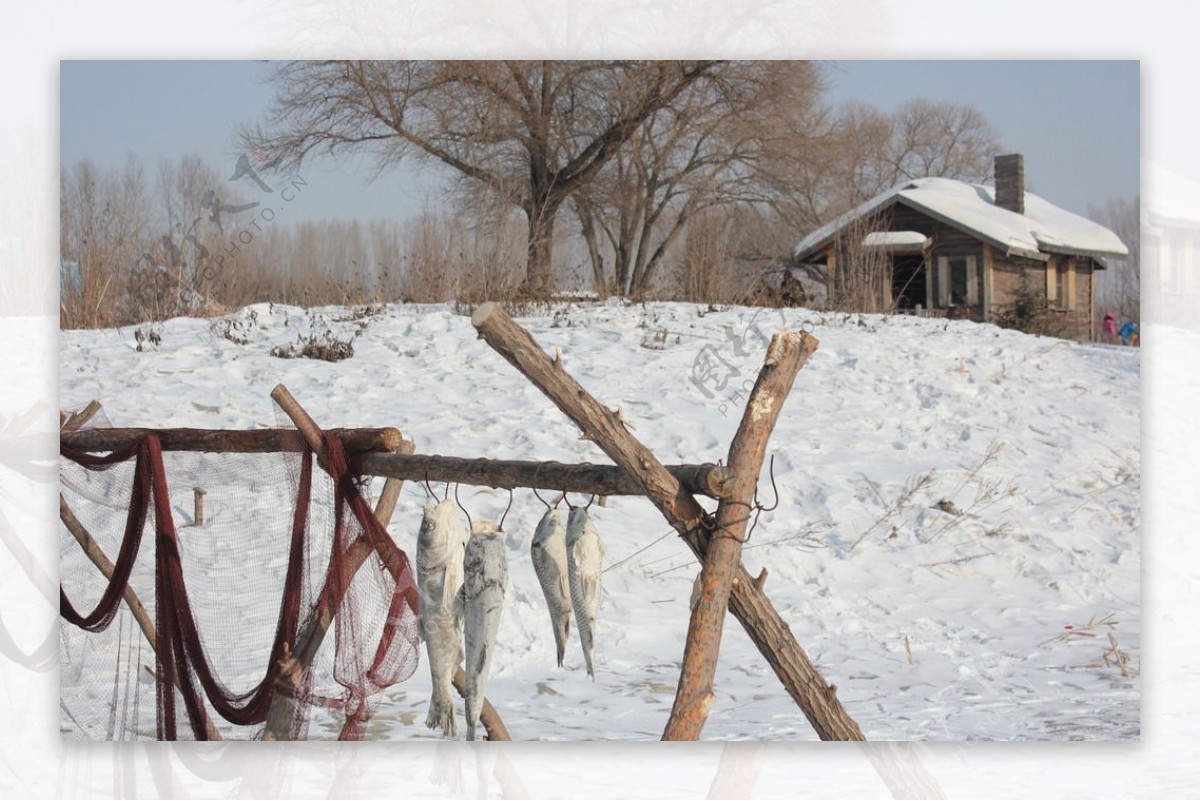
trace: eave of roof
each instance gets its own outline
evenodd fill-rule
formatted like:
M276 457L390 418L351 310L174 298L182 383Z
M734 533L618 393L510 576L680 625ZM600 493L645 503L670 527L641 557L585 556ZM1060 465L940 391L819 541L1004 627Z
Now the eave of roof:
M1050 253L1090 256L1099 260L1106 256L1121 258L1128 255L1127 249L1112 232L1093 222L1058 207L1031 193L1026 193L1026 215L994 206L994 188L946 179L933 178L908 181L874 197L809 234L793 249L793 257L802 261L828 246L837 234L853 221L888 208L899 202L919 212L991 245L1007 255L1045 261Z

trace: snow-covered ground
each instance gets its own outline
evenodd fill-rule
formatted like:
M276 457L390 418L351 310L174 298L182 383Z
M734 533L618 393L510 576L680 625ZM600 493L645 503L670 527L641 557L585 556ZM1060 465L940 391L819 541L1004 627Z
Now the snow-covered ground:
M752 574L769 566L766 592L870 740L1130 740L1139 738L1140 604L1140 355L1137 349L1076 344L960 321L668 304L627 305L614 302L561 307L519 320L550 353L561 346L565 367L605 405L620 408L637 436L666 463L723 460L770 334L787 326L812 331L821 346L801 372L770 443L781 504L761 517L743 557ZM154 327L161 341L138 352L133 329L61 332L60 404L69 409L99 399L112 426L250 428L278 424L269 391L282 382L323 426L398 426L423 454L604 463L607 458L522 376L477 338L467 317L446 306L392 306L363 315L341 307L313 311L262 303L220 320L176 319ZM488 694L516 739L653 739L659 736L673 700L696 562L653 507L641 498L615 498L591 511L607 551L597 637L597 677L589 681L574 629L564 669L555 667L554 640L527 548L543 508L529 491L518 491L506 522L510 586ZM816 739L736 621L727 626L716 683L717 697L704 737L714 739ZM386 693L371 734L393 740L437 739L423 724L430 683L424 660L411 680ZM269 355L314 326L353 340L355 355L337 363ZM278 542L209 543L213 561L235 556L250 576L282 572ZM62 695L67 710L113 690L112 661L102 676L63 670ZM426 491L408 482L389 530L411 555ZM462 491L463 502L475 517L502 513L508 493ZM249 592L227 598L216 614L253 619ZM102 737L107 722L67 721L63 728ZM210 495L208 515L233 515ZM175 507L190 509L190 486L183 486ZM773 500L765 469L760 500Z

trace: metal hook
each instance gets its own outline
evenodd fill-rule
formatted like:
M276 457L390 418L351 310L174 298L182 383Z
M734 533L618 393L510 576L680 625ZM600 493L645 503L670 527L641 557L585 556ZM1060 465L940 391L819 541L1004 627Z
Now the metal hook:
M753 505L754 511L753 521L742 540L743 543L748 542L761 516L764 511L768 512L773 511L777 508L780 502L780 498L775 480L773 468L774 460L774 456L772 453L769 463L769 475L775 499L772 505L768 507L761 504L758 500L758 490L756 485Z
M428 472L426 469L424 477L424 484L428 494L434 501L437 501L437 497L435 492L432 489L430 485L428 476Z
M774 455L772 454L769 461L769 475L775 499L773 505L769 507L765 507L758 503L757 496L757 486L755 492L755 504L760 511L774 511L779 505L780 499L773 471Z
M536 498L546 506L548 511L553 508L550 503L541 497L536 488L531 488Z
M454 490L454 496L459 509L466 515L468 522L468 529L473 528L473 524L469 512L462 505L459 499L458 492L458 485L455 483Z
M513 501L513 489L509 488L510 499L505 511L501 517L498 528L503 532L504 521L508 513L511 508Z
M592 494L590 499L586 506L585 505L585 510L589 509L595 501L597 495Z

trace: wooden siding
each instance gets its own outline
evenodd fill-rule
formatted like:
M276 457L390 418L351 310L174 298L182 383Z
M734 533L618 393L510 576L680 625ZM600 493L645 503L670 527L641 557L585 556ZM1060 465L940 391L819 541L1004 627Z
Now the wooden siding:
M1081 341L1093 340L1096 323L1093 305L1094 260L1084 256L1051 255L1049 262L1007 255L972 235L898 202L881 213L873 229L892 231L916 231L931 239L925 266L930 284L929 297L933 303L926 313L946 314L949 310L943 302L951 287L943 287L943 279L954 284L954 270L948 268L950 263L961 260L973 285L968 285L965 293L974 301L966 311L959 307L951 312L980 322L996 320L997 312L1014 301L1024 273L1030 286L1041 293L1047 293L1050 270L1068 270L1073 264L1074 278L1063 285L1072 286L1074 302L1062 304L1071 307L1054 312L1062 317L1064 336ZM831 266L830 275L837 270L832 251L826 251ZM968 258L974 259L974 271L970 270ZM959 290L963 286L961 276L958 281Z
M1023 271L1030 288L1045 294L1048 285L1050 269L1067 270L1074 264L1074 307L1055 311L1062 323L1064 337L1080 341L1090 341L1093 337L1094 326L1093 293L1094 261L1089 257L1055 255L1046 263L1033 260L1007 256L993 249L990 255L992 267L990 320L994 319L997 312L1013 302L1020 287ZM1073 304L1059 304L1069 306Z

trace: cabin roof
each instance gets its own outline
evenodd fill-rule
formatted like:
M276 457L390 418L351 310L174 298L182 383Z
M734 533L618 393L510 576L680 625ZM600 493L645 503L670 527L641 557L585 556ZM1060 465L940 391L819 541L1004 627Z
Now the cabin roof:
M991 244L1007 254L1044 259L1046 253L1062 253L1097 257L1126 257L1129 251L1115 233L1097 223L1063 209L1029 192L1024 193L1025 214L1021 214L995 205L995 187L942 178L919 178L898 184L812 232L795 246L793 256L802 262L829 244L835 234L855 220L899 202Z

